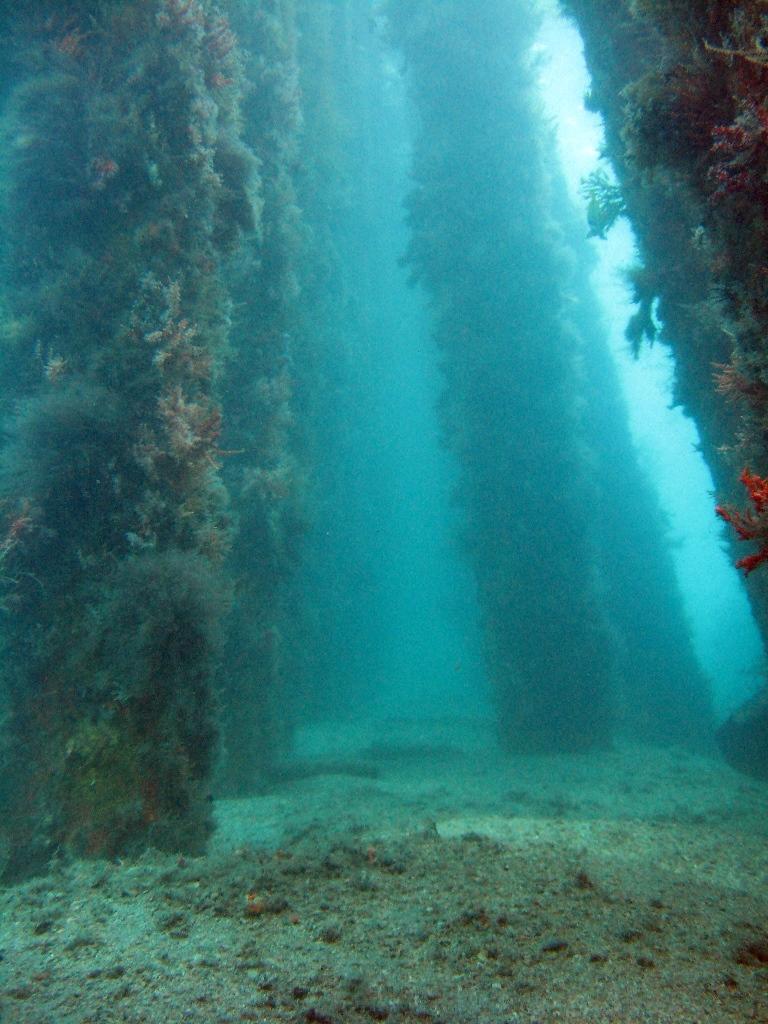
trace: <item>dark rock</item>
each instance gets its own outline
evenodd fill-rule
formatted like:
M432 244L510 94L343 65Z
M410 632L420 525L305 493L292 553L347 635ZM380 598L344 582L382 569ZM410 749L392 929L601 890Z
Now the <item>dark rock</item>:
M758 693L733 713L717 731L717 742L726 761L733 768L757 778L768 780L768 687L763 687Z
M737 963L748 966L768 966L768 939L759 939L746 943L737 950L735 959Z
M565 951L570 947L567 941L560 939L552 939L544 944L542 947L542 952L549 953L556 953Z
M329 1015L313 1007L308 1010L304 1018L310 1024L335 1024L334 1019Z
M390 1015L389 1011L386 1007L374 1005L367 1005L365 1006L357 1007L358 1012L367 1016L374 1021L384 1021L388 1019Z

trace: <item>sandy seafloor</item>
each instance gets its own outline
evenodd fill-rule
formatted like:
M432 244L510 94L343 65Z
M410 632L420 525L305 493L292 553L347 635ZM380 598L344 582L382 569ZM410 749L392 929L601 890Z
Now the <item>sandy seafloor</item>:
M299 736L300 765L260 795L217 804L218 829L208 857L195 859L149 853L137 863L80 863L53 867L50 874L0 892L0 1020L5 1024L260 1022L479 1024L673 1024L768 1021L768 785L737 775L713 757L631 747L600 755L501 759L488 748L488 732L477 723L389 721L316 730Z

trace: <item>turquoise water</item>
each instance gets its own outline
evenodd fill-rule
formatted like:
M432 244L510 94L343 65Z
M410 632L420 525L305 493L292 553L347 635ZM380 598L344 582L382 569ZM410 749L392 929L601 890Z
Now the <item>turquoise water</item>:
M463 3L216 3L211 0L141 0L123 5L74 1L62 8L45 3L3 13L2 162L0 561L2 567L5 854L11 875L44 868L52 856L132 857L148 847L202 853L214 826L213 801L258 792L300 755L299 737L331 723L455 721L485 729L489 746L517 756L599 754L631 741L715 756L715 728L759 686L762 652L740 577L730 562L695 426L673 403L674 366L656 304L646 303L646 333L663 336L632 359L623 331L637 311L620 278L636 247L625 219L591 239L581 180L606 163L600 124L581 102L589 84L576 32L544 5L495 1L477 11Z

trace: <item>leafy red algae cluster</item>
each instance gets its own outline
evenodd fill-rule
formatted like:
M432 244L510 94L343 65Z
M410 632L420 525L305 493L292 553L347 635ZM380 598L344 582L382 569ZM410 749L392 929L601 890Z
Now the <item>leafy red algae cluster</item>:
M715 510L718 515L732 526L741 540L752 540L760 543L760 549L755 553L739 559L736 564L747 575L763 562L768 561L768 480L752 473L745 466L740 476L741 481L747 489L753 508L742 511L729 506L718 505Z

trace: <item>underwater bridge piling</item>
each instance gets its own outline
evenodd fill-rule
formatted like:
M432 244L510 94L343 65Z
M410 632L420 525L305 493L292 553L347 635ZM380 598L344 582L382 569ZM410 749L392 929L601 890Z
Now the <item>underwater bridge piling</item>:
M591 255L565 195L549 132L543 123L531 49L539 23L533 5L502 0L477 6L462 2L416 5L391 0L389 8L393 36L402 49L417 116L413 189L407 201L412 238L407 261L432 300L435 336L446 378L445 426L462 471L464 508L473 533L473 562L485 626L486 661L493 689L502 741L511 750L546 752L600 748L624 732L655 742L705 743L711 724L707 685L691 647L657 504L639 470L621 409L588 279Z
M99 856L140 849L148 842L167 849L202 850L211 826L210 782L217 730L213 703L215 661L231 597L227 559L232 523L219 473L223 450L220 380L230 327L230 297L224 267L244 236L256 231L258 210L250 189L256 163L239 130L242 69L236 38L223 9L205 0L124 3L31 4L3 14L3 30L13 49L15 79L7 84L4 297L7 309L4 379L15 384L3 397L7 440L2 458L5 681L11 713L2 792L10 873L43 864L57 849Z
M591 77L590 105L604 120L607 148L637 240L641 262L634 285L639 310L635 325L636 341L657 336L658 328L647 315L656 308L661 339L670 345L675 359L675 398L696 424L703 454L714 479L723 517L737 527L730 535L734 559L749 577L746 586L757 626L765 642L768 587L764 570L766 526L760 491L767 469L765 431L766 306L764 257L766 246L765 133L768 66L764 54L765 16L755 3L709 0L685 6L660 0L605 5L586 0L562 0L561 6L579 28ZM753 700L733 715L720 732L721 748L732 765L764 778L768 776L768 702L764 683ZM744 551L743 540L754 544Z

